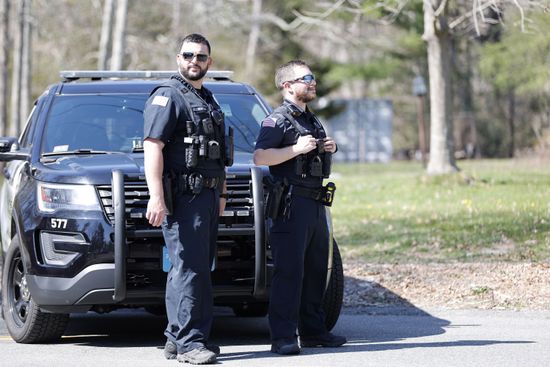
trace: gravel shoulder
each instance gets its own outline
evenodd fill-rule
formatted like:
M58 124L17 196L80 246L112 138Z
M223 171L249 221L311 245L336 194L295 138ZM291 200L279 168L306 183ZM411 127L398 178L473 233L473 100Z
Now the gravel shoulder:
M344 307L349 310L370 312L377 308L394 308L398 309L417 308L534 310L550 310L550 263L464 263L442 264L373 264L347 259L344 262L345 286Z

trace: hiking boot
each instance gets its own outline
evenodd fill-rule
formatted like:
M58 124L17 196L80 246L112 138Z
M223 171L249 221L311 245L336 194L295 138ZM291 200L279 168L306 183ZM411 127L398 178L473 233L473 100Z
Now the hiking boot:
M282 355L294 355L300 353L300 348L295 338L283 338L272 341L271 352L276 353Z
M344 337L335 335L329 332L316 336L300 337L300 341L301 347L305 348L312 347L338 347L346 343L347 339Z
M192 364L212 364L216 362L216 354L205 347L201 346L201 347L196 348L184 353L177 354L177 358L178 362L184 362Z
M167 341L164 348L164 354L165 358L170 360L172 359L176 359L177 357L177 348L175 343L170 341ZM219 346L213 345L206 345L206 348L218 356L219 356L220 352L220 350Z

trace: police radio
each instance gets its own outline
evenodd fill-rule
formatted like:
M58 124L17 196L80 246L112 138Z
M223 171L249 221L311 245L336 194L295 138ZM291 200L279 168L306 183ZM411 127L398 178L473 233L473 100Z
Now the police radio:
M321 199L321 203L326 206L332 206L333 200L334 202L334 197L336 189L336 185L332 182L328 182L323 188L324 194L322 198Z

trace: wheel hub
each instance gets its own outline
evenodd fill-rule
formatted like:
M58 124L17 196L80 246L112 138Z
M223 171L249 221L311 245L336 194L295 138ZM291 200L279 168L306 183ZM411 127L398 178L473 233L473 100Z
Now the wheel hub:
M26 276L25 275L22 277L20 293L21 291L21 297L23 301L28 302L30 301L30 293L28 288L28 284L26 280Z

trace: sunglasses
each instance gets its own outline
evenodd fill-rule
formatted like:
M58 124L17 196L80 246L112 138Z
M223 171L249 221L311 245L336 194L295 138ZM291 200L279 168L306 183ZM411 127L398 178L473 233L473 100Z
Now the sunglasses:
M298 82L302 82L306 84L310 84L315 80L315 76L312 74L308 74L298 78L287 82L293 83Z
M196 57L198 62L203 62L207 61L209 56L205 54L196 54L192 52L182 52L181 54L184 59L184 60L189 61Z

